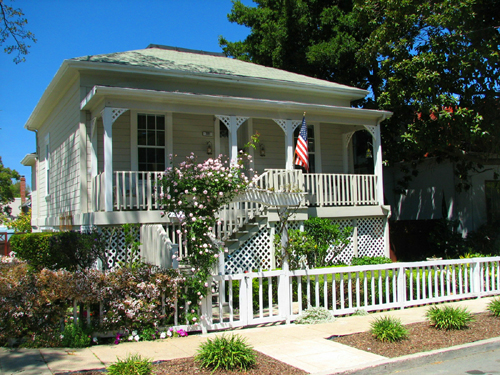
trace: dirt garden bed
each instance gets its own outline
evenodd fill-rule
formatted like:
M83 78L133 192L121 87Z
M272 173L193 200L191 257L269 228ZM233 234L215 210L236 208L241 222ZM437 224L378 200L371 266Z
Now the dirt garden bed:
M417 323L406 325L409 331L409 338L400 342L392 343L386 343L375 340L369 332L365 332L330 338L339 343L384 356L392 358L410 354L434 350L500 336L500 319L495 317L488 313L474 314L475 320L467 329L456 331L446 331L434 329L428 322ZM195 375L210 375L211 371L200 369L196 362L191 358L176 359L155 364L153 373L159 375L176 374ZM308 373L258 352L257 366L244 374L251 375L281 374L286 375L300 375ZM238 371L217 371L213 374L237 375L242 373ZM82 374L89 375L102 375L104 372L90 371ZM78 373L68 373L65 375L75 375Z

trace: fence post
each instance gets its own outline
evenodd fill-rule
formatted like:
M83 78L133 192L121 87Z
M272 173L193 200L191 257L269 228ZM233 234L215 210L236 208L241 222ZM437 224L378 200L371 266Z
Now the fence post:
M473 259L471 264L472 270L473 283L472 284L472 290L473 294L477 296L479 298L481 294L481 279L480 274L481 268L481 264L478 259Z
M211 308L209 301L212 298L210 293L207 293L207 296L204 297L202 301L201 308L201 319L200 323L202 331L202 334L207 334L208 330L208 320L209 318L208 309ZM208 288L211 288L210 283L209 284Z
M403 265L400 265L398 268L397 284L398 302L400 304L400 308L404 310L406 299L406 276L405 269Z
M248 284L249 277L245 274L240 281L239 296L240 316L240 320L243 326L248 325L249 319L248 320L249 311L253 311L252 306L248 304Z

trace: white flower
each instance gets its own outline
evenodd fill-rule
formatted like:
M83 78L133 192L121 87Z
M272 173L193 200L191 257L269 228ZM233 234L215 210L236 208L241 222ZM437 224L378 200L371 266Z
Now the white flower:
M173 334L171 330L169 330L168 332L167 330L167 335L170 337L172 337Z
M137 343L140 339L139 335L135 335L137 336L134 336L134 339Z
M160 335L160 339L165 339L166 337L166 333L164 332L163 331Z
M128 341L132 341L134 338L133 334L132 336L131 334L128 338Z

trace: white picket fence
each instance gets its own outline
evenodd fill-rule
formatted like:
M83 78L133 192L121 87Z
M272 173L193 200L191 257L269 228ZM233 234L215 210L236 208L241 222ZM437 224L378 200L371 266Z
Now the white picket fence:
M353 314L357 310L373 311L416 306L438 302L442 302L500 294L500 257L431 261L361 266L353 266L305 270L285 271L281 270L243 273L244 274L212 276L209 281L208 296L202 301L201 310L202 318L200 327L189 326L190 330L216 330L285 321L289 322L297 318L308 306L325 307L335 315Z

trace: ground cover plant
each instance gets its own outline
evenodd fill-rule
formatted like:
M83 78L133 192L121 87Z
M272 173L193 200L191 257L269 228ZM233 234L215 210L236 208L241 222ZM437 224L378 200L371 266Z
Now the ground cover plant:
M473 315L465 308L460 307L444 306L432 306L426 311L426 316L430 322L434 327L438 329L451 330L453 329L458 330L466 328L470 322L474 321Z
M381 341L394 342L402 340L408 338L408 331L403 325L399 319L388 316L382 316L384 317L376 318L371 324L371 333L377 340Z
M214 371L220 368L227 370L237 370L246 371L255 365L256 361L256 354L250 345L248 345L242 337L238 335L221 335L216 336L212 339L208 338L206 342L200 344L195 360L200 363L200 367L210 369Z
M500 297L494 298L496 299L491 300L487 307L489 312L495 316L498 317L500 317Z
M117 362L113 363L106 369L108 374L113 375L147 375L151 374L152 370L152 365L151 360L147 358L143 358L139 355L135 354L136 355L129 355L123 359L118 358Z
M336 320L330 311L322 307L316 308L318 307L309 307L301 313L295 321L295 324L314 324L330 322Z

